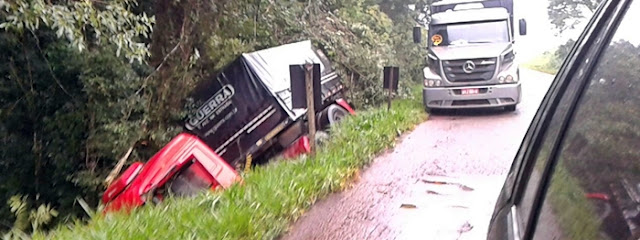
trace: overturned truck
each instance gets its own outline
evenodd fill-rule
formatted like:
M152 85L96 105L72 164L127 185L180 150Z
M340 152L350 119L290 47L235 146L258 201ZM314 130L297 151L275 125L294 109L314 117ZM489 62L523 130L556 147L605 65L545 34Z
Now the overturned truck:
M182 196L192 195L204 189L226 188L241 179L235 170L249 163L244 160L251 159L263 161L276 154L284 152L289 157L309 151L306 109L292 108L291 81L304 81L304 79L290 79L289 66L308 63L321 64L321 107L316 110L316 121L318 129L326 129L354 112L343 96L344 88L338 75L333 70L328 60L321 51L314 49L310 41L303 41L245 54L238 58L212 77L199 84L187 100L187 108L192 112L185 122L185 132L176 137L145 164L137 162L131 165L107 190L103 196L103 202L108 212L126 208L137 207L149 202L153 203L161 201L167 194Z
M313 49L310 41L304 41L245 54L230 64L214 78L201 83L197 88L190 100L192 106L198 106L196 113L188 119L185 128L190 132L198 136L223 158L236 167L240 165L248 154L257 156L273 147L280 149L287 147L299 138L306 130L306 109L293 109L291 97L289 65L309 63L319 63L321 67L322 103L317 122L324 128L342 118L352 110L342 97L343 87L337 74L332 70L328 60L321 52ZM293 79L299 81L304 81L304 79Z

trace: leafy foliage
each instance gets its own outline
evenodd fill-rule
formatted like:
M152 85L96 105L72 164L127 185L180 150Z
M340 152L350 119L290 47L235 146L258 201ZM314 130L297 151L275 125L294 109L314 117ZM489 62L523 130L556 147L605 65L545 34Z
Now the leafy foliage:
M4 143L0 150L2 183L0 187L0 199L6 200L9 196L20 194L40 197L34 200L34 206L51 203L66 215L81 215L83 211L73 204L76 196L86 196L89 201L96 203L102 188L100 180L119 151L138 139L141 131L139 126L144 112L144 103L135 92L140 88L140 78L124 59L116 57L112 49L95 50L81 54L50 34L44 34L36 40L29 34L23 34L21 39L10 33L1 33L0 47L6 54L0 58L5 64L0 70L6 78L0 88L0 104L3 110L0 114L1 123L0 140ZM7 220L11 219L6 208L0 206L0 211ZM36 47L37 40L40 48Z
M21 33L25 31L34 32L42 28L48 28L54 31L58 38L64 38L80 51L87 49L87 38L94 39L99 42L106 41L117 46L116 55L123 51L125 56L132 61L136 60L141 62L149 56L146 44L135 41L140 36L147 37L152 30L153 18L149 18L146 14L136 15L129 11L129 5L138 4L133 0L122 0L103 2L96 4L92 1L60 1L57 5L54 1L34 0L32 1L0 1L0 6L3 10L4 21L0 24L0 28ZM92 32L93 36L86 36L86 32Z
M45 204L41 205L35 209L29 211L29 201L28 196L15 195L11 197L8 201L11 211L16 217L13 227L10 232L3 236L3 239L8 239L21 237L23 240L26 235L24 232L29 228L29 222L31 225L31 230L35 232L40 230L43 226L52 222L53 218L58 217L58 212L49 205L51 204Z
M574 27L591 16L599 4L603 0L573 0L569 1L565 0L550 0L548 10L549 18L551 22L558 30L561 33L566 30L576 28Z

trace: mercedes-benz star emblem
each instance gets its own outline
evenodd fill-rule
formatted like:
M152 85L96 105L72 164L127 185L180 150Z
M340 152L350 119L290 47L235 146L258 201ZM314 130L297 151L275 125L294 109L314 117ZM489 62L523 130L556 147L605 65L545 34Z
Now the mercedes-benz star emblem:
M472 61L468 61L464 63L463 67L462 67L464 72L467 73L472 73L474 71L475 67L476 67L474 62Z

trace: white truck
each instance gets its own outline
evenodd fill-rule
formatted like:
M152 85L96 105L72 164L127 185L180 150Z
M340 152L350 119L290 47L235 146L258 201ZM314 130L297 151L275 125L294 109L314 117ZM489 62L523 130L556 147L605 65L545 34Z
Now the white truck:
M430 6L428 36L428 66L424 68L423 102L428 113L433 109L482 108L493 107L503 107L509 111L516 111L516 106L521 100L521 88L518 64L514 47L515 41L515 28L513 10L513 0L451 0L436 2ZM518 25L519 35L526 35L526 20L520 19ZM419 43L422 37L420 27L415 27L414 32L414 42Z

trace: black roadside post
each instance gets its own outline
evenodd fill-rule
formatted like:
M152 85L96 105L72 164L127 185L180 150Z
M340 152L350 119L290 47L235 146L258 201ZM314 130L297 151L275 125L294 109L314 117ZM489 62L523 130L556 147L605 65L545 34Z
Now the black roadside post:
M388 94L387 92L388 98L388 105L387 110L389 111L391 107L392 99L392 94L393 76L393 71L389 71L388 82L387 86Z
M383 84L383 89L389 90L388 91L388 110L390 110L391 106L393 92L396 92L398 87L399 69L399 67L387 66L385 66L383 72L383 77L384 75Z
M316 146L315 138L316 130L316 119L315 115L316 109L321 107L321 97L320 93L321 89L320 84L320 64L315 64L307 63L303 65L290 65L291 90L292 108L307 108L307 113L308 129L311 154L315 154Z

